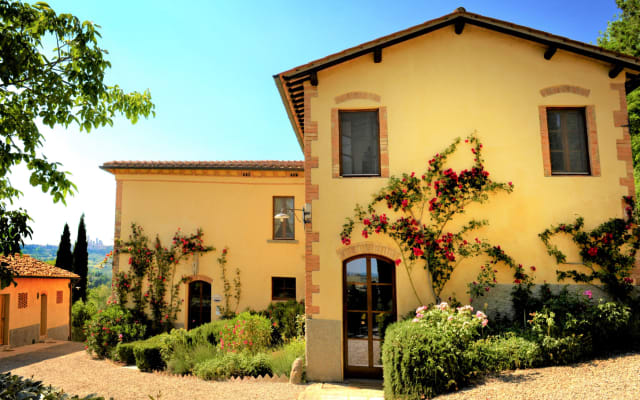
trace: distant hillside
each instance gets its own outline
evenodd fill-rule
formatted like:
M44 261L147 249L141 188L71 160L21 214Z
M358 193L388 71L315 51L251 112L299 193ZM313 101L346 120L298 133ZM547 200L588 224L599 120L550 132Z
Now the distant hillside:
M106 254L112 251L113 246L102 246L98 247L88 247L89 284L89 288L94 287L104 284L111 285L112 267L111 262L105 264L103 268L96 268L97 265L104 260ZM53 264L55 263L58 247L54 245L49 245L27 244L22 249L23 254L27 254L36 259Z

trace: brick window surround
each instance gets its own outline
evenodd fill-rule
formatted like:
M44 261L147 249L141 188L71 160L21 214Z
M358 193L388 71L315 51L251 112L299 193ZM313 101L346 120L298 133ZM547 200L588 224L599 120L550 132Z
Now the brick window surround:
M371 111L372 108L361 109L357 108L331 108L331 127L332 167L332 174L333 178L343 178L340 174L340 130L339 111L355 111L364 110ZM387 108L384 106L375 108L378 112L379 123L380 167L380 177L385 178L389 178L389 162L388 141Z
M585 110L585 114L587 135L587 140L590 168L590 174L586 176L601 176L598 146L598 139L595 116L595 107L592 105L583 106ZM542 151L544 176L579 176L573 175L560 174L556 175L552 174L550 152L548 131L547 108L558 108L558 106L550 105L541 105L539 108L540 131Z

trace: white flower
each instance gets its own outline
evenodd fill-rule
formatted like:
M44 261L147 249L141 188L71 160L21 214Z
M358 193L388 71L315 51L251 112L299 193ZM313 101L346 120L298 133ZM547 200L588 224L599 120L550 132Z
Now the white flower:
M448 303L444 302L441 303L437 306L439 309L444 311L445 310L449 308L449 307Z

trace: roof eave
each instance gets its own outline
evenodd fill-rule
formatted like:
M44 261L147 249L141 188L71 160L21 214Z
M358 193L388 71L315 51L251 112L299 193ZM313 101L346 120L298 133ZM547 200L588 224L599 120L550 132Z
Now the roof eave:
M303 133L300 128L296 121L295 116L292 111L292 106L286 93L283 86L283 80L280 74L273 76L275 83L288 116L290 122L293 128L298 142L304 153L304 148Z

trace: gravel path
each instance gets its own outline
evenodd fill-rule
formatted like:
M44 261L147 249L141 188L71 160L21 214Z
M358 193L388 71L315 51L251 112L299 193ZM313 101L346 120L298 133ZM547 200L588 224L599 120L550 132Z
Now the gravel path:
M437 400L470 400L483 399L498 400L502 399L515 400L533 399L538 400L567 400L571 399L582 400L636 400L640 399L640 354L634 353L568 366L523 370L510 371L487 377L476 386L468 388L458 392L436 397Z
M83 349L82 344L72 343L63 343L41 348L33 352L22 352L18 354L5 353L0 355L0 370L10 370L14 374L33 378L63 389L68 393L84 396L93 393L107 398L112 397L117 400L128 400L149 399L149 394L158 400L221 399L263 399L294 400L306 387L302 385L291 385L287 383L225 382L210 382L191 377L180 377L154 373L142 373L133 369L125 368L108 361L92 359ZM29 357L33 358L33 363L29 364Z

